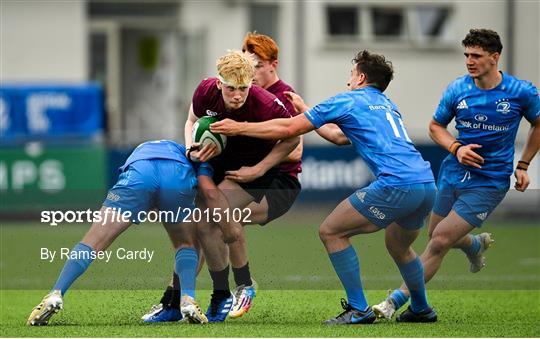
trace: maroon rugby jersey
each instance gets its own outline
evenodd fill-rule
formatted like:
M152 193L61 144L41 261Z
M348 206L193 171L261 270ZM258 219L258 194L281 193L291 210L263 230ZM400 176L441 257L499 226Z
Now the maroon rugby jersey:
M297 114L291 102L287 98L283 92L288 91L294 92L291 86L290 86L281 80L279 80L266 89L266 90L275 95L285 106L292 116L296 116ZM302 171L301 166L301 161L297 162L284 162L279 165L279 169L281 173L286 173L295 177Z
M220 120L227 118L237 121L258 122L265 121L277 118L290 118L291 116L287 110L280 104L274 95L255 85L250 88L248 96L245 103L238 109L228 112L226 110L221 91L216 87L217 78L207 78L202 81L197 88L194 93L192 101L194 114L198 117L209 116L214 116ZM259 162L270 153L276 142L272 140L266 140L242 136L233 136L227 138L227 145L222 154L215 159L223 166L225 170L234 170L244 166L253 166Z

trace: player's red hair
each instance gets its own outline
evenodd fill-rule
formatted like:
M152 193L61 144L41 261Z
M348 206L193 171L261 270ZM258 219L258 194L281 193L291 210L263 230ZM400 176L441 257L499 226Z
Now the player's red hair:
M267 61L273 61L278 59L279 48L274 40L270 37L266 35L260 34L255 33L257 32L248 32L244 38L242 49L243 52L247 52L252 53L256 55L261 59Z

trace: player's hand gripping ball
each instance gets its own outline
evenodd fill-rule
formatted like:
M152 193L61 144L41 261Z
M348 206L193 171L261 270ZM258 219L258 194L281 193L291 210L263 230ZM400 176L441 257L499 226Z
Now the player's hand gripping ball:
M214 117L206 116L202 117L195 122L192 129L192 145L198 145L198 148L201 149L207 144L212 143L217 147L217 153L213 156L216 156L222 153L226 146L227 140L227 136L217 133L213 133L210 129L211 124L218 121L218 119Z

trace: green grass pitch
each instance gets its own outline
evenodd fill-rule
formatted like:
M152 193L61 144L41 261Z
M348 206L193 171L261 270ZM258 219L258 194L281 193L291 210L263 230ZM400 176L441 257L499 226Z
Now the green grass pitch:
M540 337L540 228L538 224L487 223L483 229L493 233L496 243L487 253L488 265L481 273L468 273L468 263L460 251L450 251L440 272L428 286L428 298L438 311L440 321L434 324L401 324L383 321L372 325L325 327L320 322L341 312L339 302L344 294L317 235L317 226L328 211L321 210L318 214L291 214L265 227L249 226L247 232L252 272L259 285L259 290L252 310L242 318L234 320L228 319L224 324L196 325L173 324L147 325L141 323L140 316L160 298L162 289L170 278L173 254L164 231L156 224L145 224L134 227L120 237L111 249L123 248L136 250L144 248L155 251L152 262L112 259L108 263L96 261L82 278L75 283L64 299L66 309L54 317L48 327L26 327L25 322L28 314L52 285L63 264L63 259L51 263L40 259L40 248L72 247L86 231L88 225L61 225L52 227L36 223L2 223L0 230L1 279L0 298L0 336L6 337L312 337ZM353 237L353 243L359 256L367 298L372 305L386 297L386 290L400 284L399 274L383 246L383 232ZM203 309L208 305L210 280L204 268L198 280L198 299ZM427 242L424 230L414 246L420 252Z

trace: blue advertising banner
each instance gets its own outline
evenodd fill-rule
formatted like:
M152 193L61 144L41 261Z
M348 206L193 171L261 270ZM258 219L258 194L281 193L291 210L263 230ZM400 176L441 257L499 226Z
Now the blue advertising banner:
M297 201L310 203L321 202L333 202L337 203L351 194L355 191L367 185L375 179L365 162L359 157L352 146L334 147L336 146L304 146L302 159L302 172L299 177L303 188ZM425 160L430 162L435 178L437 178L440 164L444 158L448 153L443 149L437 145L421 144L416 146Z
M67 138L89 138L101 133L103 128L103 117L104 113L102 88L96 84L81 84L59 85L49 84L41 85L19 84L1 84L0 89L0 142L4 143L17 141L40 140Z
M318 146L304 145L302 159L302 172L299 177L302 185L302 190L298 198L299 203L337 203L358 189L367 185L375 179L366 164L358 155L352 146ZM108 185L113 186L119 176L118 167L122 166L134 147L126 148L108 149ZM433 173L437 178L440 164L448 152L435 144L421 144L416 146L425 160L430 162Z

